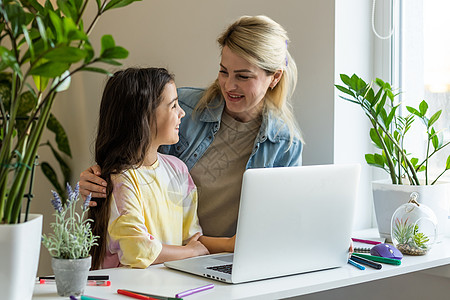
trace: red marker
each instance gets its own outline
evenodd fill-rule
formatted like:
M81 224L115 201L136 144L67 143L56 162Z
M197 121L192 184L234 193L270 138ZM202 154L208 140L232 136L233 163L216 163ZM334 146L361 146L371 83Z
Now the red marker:
M119 289L118 288L117 293L120 294L137 299L144 300L158 300L158 299L143 295L142 295L125 290Z
M87 286L111 286L111 281L107 280L88 280L87 282ZM40 279L39 282L41 284L55 283L57 281L50 279Z

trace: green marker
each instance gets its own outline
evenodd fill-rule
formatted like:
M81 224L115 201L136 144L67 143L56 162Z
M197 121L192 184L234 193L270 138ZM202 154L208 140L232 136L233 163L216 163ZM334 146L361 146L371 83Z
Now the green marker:
M373 261L378 262L395 265L401 265L401 260L376 256L366 254L358 253L353 253L353 255L368 259Z

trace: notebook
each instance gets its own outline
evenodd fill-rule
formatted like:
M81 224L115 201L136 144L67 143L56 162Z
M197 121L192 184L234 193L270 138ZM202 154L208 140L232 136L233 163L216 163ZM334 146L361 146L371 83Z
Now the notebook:
M250 169L245 171L243 178L234 255L228 253L202 256L164 263L166 267L229 283L240 283L339 267L347 263L360 170L360 165L356 164L324 165L293 167Z

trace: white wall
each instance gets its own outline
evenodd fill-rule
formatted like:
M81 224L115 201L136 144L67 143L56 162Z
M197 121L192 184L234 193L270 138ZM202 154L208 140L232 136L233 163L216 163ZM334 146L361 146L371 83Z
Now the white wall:
M372 152L372 148L368 139L369 127L369 121L359 106L344 100L338 96L343 94L334 88L333 102L334 106L334 138L333 142L334 150L334 163L351 163L356 162L361 164L361 176L359 188L359 194L356 210L355 228L362 229L371 224L373 220L371 190L372 169L365 162L364 154ZM337 0L336 5L335 39L334 83L344 85L340 78L340 74L346 74L350 76L356 74L367 81L371 80L373 75L373 35L371 31L371 1Z
M371 0L349 0L286 0L272 1L250 0L193 0L189 1L145 0L107 14L101 18L92 36L92 41L99 41L102 34L113 34L118 45L122 45L130 51L130 55L123 66L163 66L175 73L177 85L204 87L214 80L218 73L219 51L215 40L221 31L239 16L265 14L282 24L288 32L291 40L290 49L299 69L299 78L294 105L296 118L303 131L306 142L303 159L305 165L336 163L359 161L367 146L367 129L362 125L356 126L348 121L360 122L361 112L337 98L334 83L338 81L337 74L355 72L370 78L372 49L369 27ZM92 154L99 105L105 77L99 74L86 73L74 76L71 88L58 96L54 111L67 131L73 152L72 168L74 172L73 184L77 181L79 173L93 163ZM44 213L44 232L50 232L48 224L53 218L50 211L50 186L39 171L35 192L36 199L31 211ZM371 202L361 193L355 228L371 227ZM39 275L51 273L48 252L42 248ZM362 183L370 182L369 176L364 168ZM40 153L42 159L49 156L43 149ZM99 42L94 42L94 47L99 50Z

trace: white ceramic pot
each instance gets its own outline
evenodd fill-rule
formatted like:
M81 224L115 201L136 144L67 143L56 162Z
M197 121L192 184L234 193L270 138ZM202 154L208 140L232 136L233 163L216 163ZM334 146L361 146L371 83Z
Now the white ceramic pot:
M32 298L36 277L39 259L40 251L43 215L29 214L27 222L16 224L0 224L0 287L1 299L16 300L27 300Z
M433 185L394 185L388 180L382 180L372 182L373 198L376 218L380 237L386 238L387 242L391 242L391 218L396 209L409 201L411 192L417 192L419 195L418 202L426 205L431 208L436 215L438 223L437 226L437 242L441 241L444 236L448 233L448 221L450 204L449 193L450 182L439 182Z

